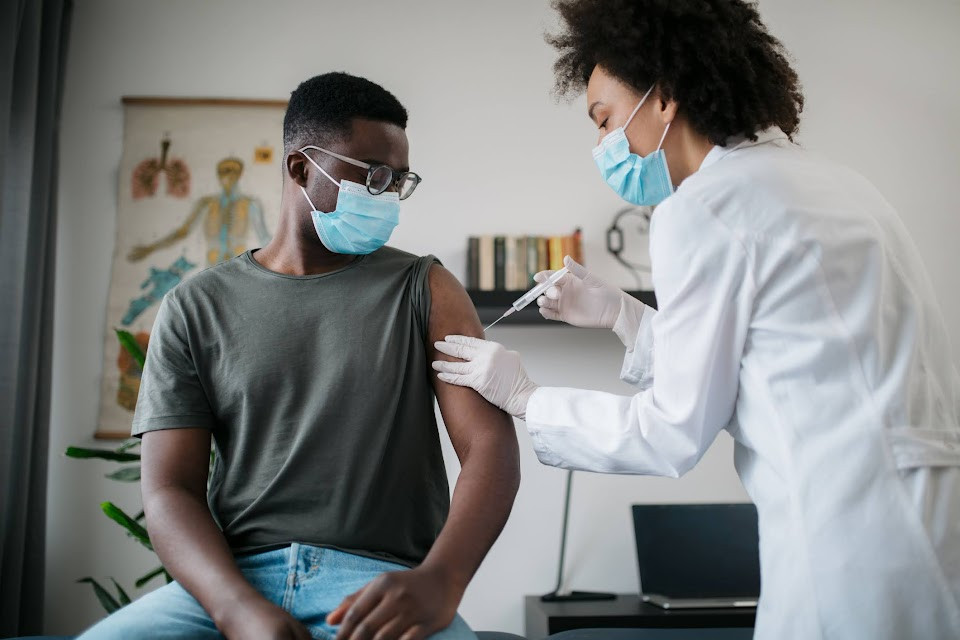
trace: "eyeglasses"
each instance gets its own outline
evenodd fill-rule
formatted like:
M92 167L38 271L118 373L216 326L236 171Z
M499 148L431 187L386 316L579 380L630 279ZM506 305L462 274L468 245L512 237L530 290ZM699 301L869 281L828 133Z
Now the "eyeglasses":
M367 169L366 185L368 192L375 196L381 194L394 185L401 201L411 195L422 180L418 174L408 171L397 171L385 164L372 164L361 161L312 145L308 145L299 150L302 152L307 149L315 149L342 161L362 168Z

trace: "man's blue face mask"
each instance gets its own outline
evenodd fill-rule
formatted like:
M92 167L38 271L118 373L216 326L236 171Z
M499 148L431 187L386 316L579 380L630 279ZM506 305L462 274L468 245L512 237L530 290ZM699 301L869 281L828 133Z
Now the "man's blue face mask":
M378 195L372 195L365 185L345 180L337 181L309 156L301 150L303 154L321 173L339 187L336 209L328 213L317 210L304 188L300 187L311 208L311 214L317 234L326 248L337 254L361 255L370 254L385 245L399 221L399 193L386 191Z
M607 134L593 151L593 156L602 176L610 187L623 199L638 206L656 206L674 192L670 177L662 144L670 125L668 122L656 151L644 157L630 152L629 143L625 133L626 128L652 91L652 86L635 108L624 125Z

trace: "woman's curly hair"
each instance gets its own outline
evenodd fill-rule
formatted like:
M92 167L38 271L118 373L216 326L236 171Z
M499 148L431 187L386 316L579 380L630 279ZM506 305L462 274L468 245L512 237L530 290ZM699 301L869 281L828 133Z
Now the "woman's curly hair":
M740 135L755 140L757 132L776 125L792 138L798 127L804 100L796 71L791 68L784 46L766 30L754 4L740 0L554 0L553 5L563 20L561 31L545 38L560 54L554 66L557 95L570 97L583 91L596 64L642 94L655 83L664 100L675 100L692 127L715 144L724 144L729 137Z

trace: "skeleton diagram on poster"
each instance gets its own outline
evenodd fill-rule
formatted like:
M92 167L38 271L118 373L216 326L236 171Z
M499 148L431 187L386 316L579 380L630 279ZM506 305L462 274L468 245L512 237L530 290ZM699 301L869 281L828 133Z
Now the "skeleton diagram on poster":
M99 436L128 436L139 387L141 368L117 343L114 328L129 330L145 349L151 329L161 298L183 280L202 270L254 248L267 244L279 213L282 124L285 102L263 101L143 98L124 98L124 143L119 175L117 230L105 332Z

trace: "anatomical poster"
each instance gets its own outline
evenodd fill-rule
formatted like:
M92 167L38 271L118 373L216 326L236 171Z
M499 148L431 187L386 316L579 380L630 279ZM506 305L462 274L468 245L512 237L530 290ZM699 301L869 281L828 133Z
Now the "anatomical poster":
M114 329L128 330L143 347L147 346L152 325L162 296L182 281L211 266L251 249L265 246L275 229L279 215L284 101L124 97L123 153L119 164L116 237L106 314L100 419L96 435L104 437L129 436L140 380L140 367L119 344Z

